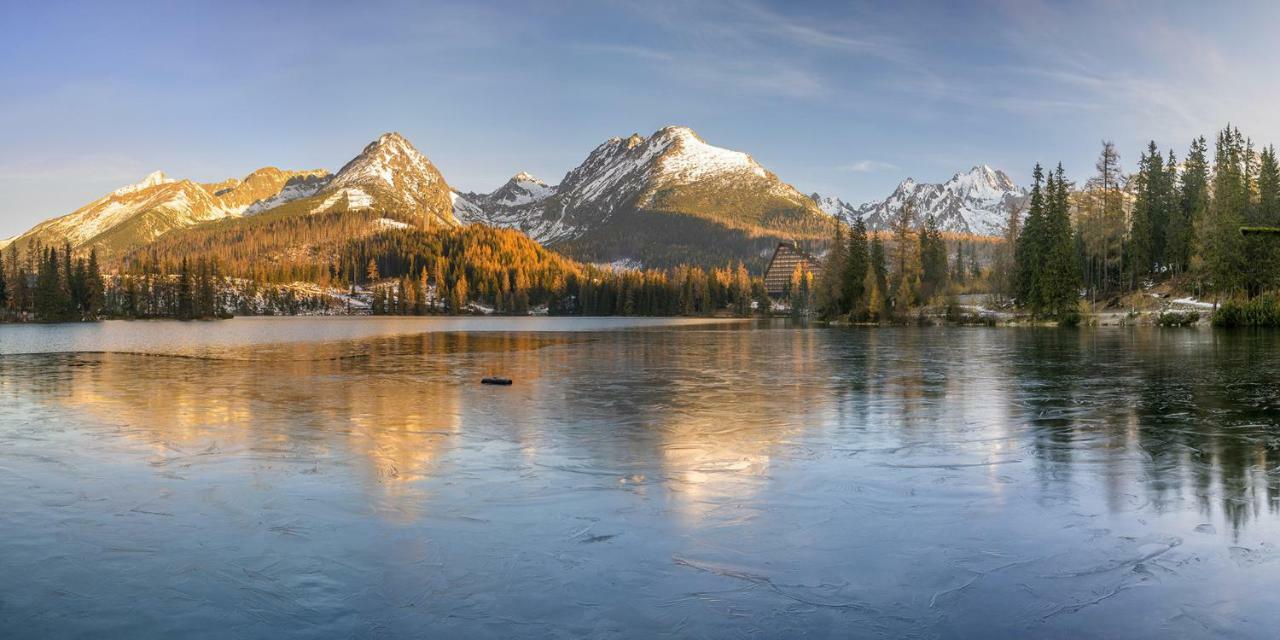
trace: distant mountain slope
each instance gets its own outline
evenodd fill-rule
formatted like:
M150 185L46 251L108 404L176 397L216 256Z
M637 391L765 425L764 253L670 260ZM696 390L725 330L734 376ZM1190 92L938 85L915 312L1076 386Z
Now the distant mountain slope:
M295 191L283 193L275 199L261 203L247 213L253 216L269 215L274 217L372 211L402 224L424 227L442 226L453 227L460 224L454 213L454 194L437 168L405 138L397 133L386 133L366 146L361 152L324 183L301 185Z
M980 164L965 172L955 174L950 180L940 184L919 183L909 178L900 183L893 193L882 201L867 203L856 207L835 198L813 194L810 198L824 211L847 221L862 218L870 229L880 230L888 228L893 217L908 200L914 200L919 221L931 213L937 220L943 230L989 236L1001 235L1008 219L1010 206L1023 206L1027 198L1026 190L1017 186L1006 173Z
M69 243L77 249L94 246L105 254L113 254L146 244L169 231L227 217L241 215L259 200L273 196L290 187L324 180L328 174L322 171L284 171L269 166L254 172L242 179L234 179L212 184L200 184L187 180L174 180L157 171L137 183L120 188L69 214L43 222L12 241L20 249L36 242L46 245Z
M340 169L316 197L326 198L319 205L321 210L330 211L340 199L347 204L338 206L374 208L403 215L426 226L441 225L458 227L459 221L454 217L452 191L438 169L420 152L401 135L393 132L384 134L365 147L363 151Z
M76 249L96 248L106 257L117 256L150 243L169 232L219 220L271 214L277 215L376 210L405 224L457 226L451 189L435 166L398 133L388 133L379 137L334 175L322 170L286 171L271 167L262 168L241 179L202 184L187 180L174 180L157 171L136 184L125 186L69 214L43 222L10 242L21 249L37 242L45 245L69 243Z
M665 266L681 262L720 264L736 259L758 263L779 239L820 242L830 235L830 220L813 202L744 153L712 146L687 127L671 126L647 136L613 137L593 150L581 165L567 173L554 188L521 173L494 193L458 195L463 204L454 208L464 219L520 229L533 238L578 259L598 262L637 261L648 266Z

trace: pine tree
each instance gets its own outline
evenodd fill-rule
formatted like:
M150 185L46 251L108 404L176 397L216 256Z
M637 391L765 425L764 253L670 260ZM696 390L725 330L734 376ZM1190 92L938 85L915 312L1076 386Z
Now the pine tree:
M1003 235L1003 242L996 247L994 261L991 269L993 291L1007 299L1011 299L1017 296L1017 251L1021 230L1021 221L1023 210L1019 204L1009 203L1007 217Z
M1042 306L1038 296L1037 273L1044 260L1045 252L1046 217L1045 208L1044 177L1042 168L1037 162L1033 171L1033 181L1029 201L1028 213L1019 235L1015 255L1016 264L1014 285L1015 297L1020 305L1034 310Z
M175 313L179 320L191 320L196 317L195 292L193 288L191 274L191 263L183 258L182 267L178 272L178 298Z
M87 265L87 277L85 285L87 294L86 303L86 314L89 319L96 319L102 316L104 305L104 285L95 247L90 252Z
M1154 141L1149 143L1148 150L1140 156L1138 173L1135 178L1136 182L1136 196L1130 216L1131 221L1128 241L1126 245L1126 256L1131 288L1142 278L1150 274L1155 263L1155 235L1158 227L1155 221L1160 177L1157 173L1162 173L1164 164Z
M4 265L4 259L3 250L0 250L0 318L7 318L7 311L9 307L10 300L10 296L8 284L8 279Z
M870 258L870 271L876 281L875 288L880 294L880 304L876 306L869 304L869 309L878 313L880 318L887 314L889 301L888 274L886 262L886 254L883 242L878 233L871 235L869 254Z
M1080 284L1070 217L1069 185L1063 167L1059 163L1049 183L1044 230L1044 261L1036 279L1040 289L1037 297L1042 311L1053 317L1061 318L1077 309L1078 292Z
M465 273L460 273L457 278L451 291L450 304L450 313L459 314L463 313L470 298L469 285Z
M1207 157L1207 141L1201 137L1193 141L1182 169L1177 197L1178 202L1166 234L1168 259L1176 272L1183 272L1192 268L1194 261L1198 270L1203 270L1203 258L1198 256L1197 230L1201 227L1208 208L1209 196L1209 167Z
M836 217L833 221L834 231L831 248L822 266L816 289L817 312L820 317L828 319L843 315L845 306L843 279L846 267L846 247L843 236L843 222Z
M1280 227L1280 168L1274 146L1264 147L1260 155L1256 181L1257 201L1247 208L1246 222L1249 226ZM1274 237L1254 235L1243 238L1245 262L1248 266L1244 274L1246 288L1250 296L1255 296L1265 291L1276 289L1280 284L1280 251Z
M870 266L870 260L866 224L861 218L854 222L850 235L845 260L845 271L843 275L843 292L844 312L859 317L865 316L867 308L867 277Z
M1229 126L1219 134L1216 145L1210 205L1202 222L1202 229L1198 234L1205 270L1215 290L1221 293L1230 293L1242 290L1246 284L1244 274L1247 267L1239 229L1244 223L1249 201L1244 140L1239 131Z
M893 306L896 313L902 313L915 303L920 288L921 268L920 244L914 230L916 221L915 204L913 200L908 200L899 210L890 223L893 237L892 254L891 258L893 270L892 276L894 295Z
M919 294L921 301L926 303L945 291L947 284L947 259L945 242L942 238L940 229L935 218L931 214L926 216L925 220L919 231L919 247L921 267Z

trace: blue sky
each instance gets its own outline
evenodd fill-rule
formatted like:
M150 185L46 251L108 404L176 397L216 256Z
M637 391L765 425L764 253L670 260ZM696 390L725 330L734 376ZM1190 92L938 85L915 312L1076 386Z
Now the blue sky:
M1280 2L958 2L808 3L756 0L684 2L239 2L121 3L0 1L0 68L6 90L0 113L0 236L16 233L157 169L206 182L241 175L263 165L335 170L382 131L399 130L438 165L451 184L464 190L490 190L521 169L554 183L605 138L685 123L713 144L744 151L797 187L859 202L884 196L904 177L935 181L979 163L992 164L1025 183L1033 163L1063 161L1073 179L1089 175L1101 138L1115 139L1129 168L1148 138L1183 152L1193 135L1211 134L1229 120L1260 143L1280 142L1280 52L1274 29L1280 22Z

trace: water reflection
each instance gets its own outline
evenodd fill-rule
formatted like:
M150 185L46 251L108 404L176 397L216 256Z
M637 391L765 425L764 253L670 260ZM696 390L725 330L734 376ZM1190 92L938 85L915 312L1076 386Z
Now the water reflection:
M189 354L69 353L0 357L0 492L8 519L0 523L1 573L35 576L36 588L20 597L15 582L0 577L0 612L78 610L89 621L117 600L105 585L70 603L57 589L84 563L124 580L118 591L161 582L203 603L196 611L236 619L245 635L266 636L290 623L333 635L431 630L447 635L692 635L749 635L802 629L821 636L858 624L888 636L980 633L1155 636L1152 630L1212 629L1231 615L1200 595L1205 587L1271 586L1265 566L1280 556L1268 541L1280 533L1280 342L1275 335L1184 330L796 329L770 324L569 332L420 333L312 343L227 344ZM1250 592L1235 599L1260 624L1280 621ZM196 622L174 614L156 629L191 632ZM481 387L476 380L492 373L515 378L511 388ZM1156 628L1123 614L1134 606L1147 606ZM235 565L212 582L191 572ZM191 601L161 599L156 616ZM131 564L115 558L122 548L143 557Z
M1234 529L1280 509L1280 477L1275 473L1280 401L1275 338L1269 335L1147 331L1079 332L766 331L743 329L645 333L429 333L348 342L281 344L222 350L217 357L174 357L108 353L10 357L1 362L4 388L15 401L35 401L100 423L151 447L150 464L167 467L207 451L265 453L315 468L317 459L360 466L370 485L410 501L423 500L407 488L432 474L432 467L469 425L479 438L501 438L517 443L525 464L538 463L547 447L583 468L604 469L620 484L666 481L677 508L695 521L725 501L749 499L767 475L777 447L808 442L834 442L842 449L892 452L920 464L996 464L1028 457L1043 501L1071 501L1078 473L1102 480L1109 509L1129 510L1137 499L1159 512L1194 506L1208 520L1220 517ZM496 373L518 376L519 385L503 397L474 387L476 377Z

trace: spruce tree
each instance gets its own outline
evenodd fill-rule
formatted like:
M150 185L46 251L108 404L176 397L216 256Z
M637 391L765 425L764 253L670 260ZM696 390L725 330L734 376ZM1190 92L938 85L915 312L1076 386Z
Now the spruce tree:
M832 245L824 261L816 287L817 312L820 317L829 319L843 315L845 307L843 279L846 267L846 246L843 237L843 222L837 218L833 220L834 230Z
M843 296L845 312L857 316L862 316L867 308L866 298L867 292L866 284L870 263L866 224L861 218L853 223L845 258L845 271L843 275L844 292Z
M91 248L87 265L87 276L85 284L86 290L86 313L89 319L96 319L102 316L104 305L104 285L98 260L96 248Z
M1060 162L1049 183L1044 230L1044 263L1037 280L1041 289L1038 296L1041 311L1051 316L1061 318L1076 310L1080 284L1070 217L1069 185Z
M1184 272L1192 268L1194 262L1198 269L1202 269L1203 258L1200 254L1196 233L1203 225L1203 220L1208 209L1209 195L1209 166L1207 158L1207 141L1201 136L1192 142L1181 172L1177 197L1177 205L1167 233L1169 261L1177 272Z
M1256 180L1257 201L1248 207L1246 222L1249 226L1280 227L1280 168L1274 146L1264 147L1260 155ZM1280 284L1280 250L1273 236L1252 235L1243 238L1245 258L1248 267L1245 272L1246 287L1251 297L1263 292L1276 289Z
M9 307L10 300L10 296L8 284L8 278L4 266L3 251L0 249L0 318L7 318L7 311Z
M1149 145L1148 151L1141 154L1139 161L1139 171L1135 177L1136 185L1136 197L1131 211L1129 237L1126 247L1126 263L1131 287L1141 279L1149 274L1155 261L1153 236L1155 232L1154 210L1159 205L1156 201L1159 179L1152 171L1163 171L1163 160L1156 148L1156 144L1153 140Z
M919 247L921 267L919 295L922 303L927 303L936 296L944 292L947 285L947 259L945 242L942 237L936 218L931 214L926 216L924 222L919 231Z
M1034 167L1032 185L1027 216L1017 237L1018 242L1015 251L1014 291L1018 304L1034 311L1042 305L1038 295L1038 272L1044 260L1045 220L1045 205L1044 178L1042 166L1038 162Z
M1206 273L1214 289L1220 293L1227 294L1243 290L1246 284L1244 275L1247 267L1239 229L1244 223L1249 202L1247 165L1245 143L1238 130L1229 126L1219 134L1216 144L1210 203L1198 234Z

